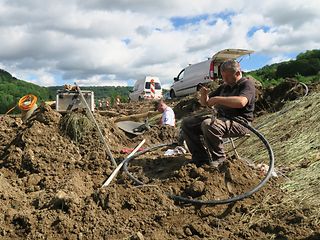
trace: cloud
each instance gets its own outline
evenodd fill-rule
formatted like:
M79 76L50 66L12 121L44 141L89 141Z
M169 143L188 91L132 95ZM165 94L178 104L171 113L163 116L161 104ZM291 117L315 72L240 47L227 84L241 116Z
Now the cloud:
M19 73L23 75L26 78L24 79L32 83L36 84L40 86L50 86L55 85L56 79L54 78L54 74L53 74L45 69L42 69L38 70L29 70L25 72L20 70ZM20 76L16 76L16 77L21 79L21 77Z
M95 75L86 79L78 79L76 80L77 84L84 86L128 86L128 85L127 81L123 80L119 80L115 79L117 75L113 75L111 74L106 76L102 75Z
M0 0L0 66L23 79L44 85L59 85L77 80L83 85L110 85L114 84L125 85L137 79L147 75L159 76L164 85L169 86L179 71L190 63L195 63L205 60L219 50L227 48L241 48L252 49L261 54L267 56L265 64L275 61L309 49L319 48L320 36L314 28L320 24L320 6L316 0L285 0L281 2L274 0L261 2L250 0L223 1L197 0L187 2L180 0L149 1L145 0L132 1L128 0L96 0L88 1L72 0L68 1L56 0L49 1L33 0L14 0L8 1ZM255 62L254 56L250 59ZM250 65L244 68L251 69Z
M291 60L293 59L287 56L279 55L280 56L276 56L270 59L267 63L269 65L276 63L287 61Z

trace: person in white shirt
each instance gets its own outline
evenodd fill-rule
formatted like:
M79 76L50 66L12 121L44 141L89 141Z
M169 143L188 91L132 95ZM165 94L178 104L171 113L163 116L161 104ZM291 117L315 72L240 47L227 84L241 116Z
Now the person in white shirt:
M160 120L160 125L166 125L175 126L175 114L171 107L167 106L164 102L163 100L159 100L161 101L157 102L157 110L162 113L162 118Z

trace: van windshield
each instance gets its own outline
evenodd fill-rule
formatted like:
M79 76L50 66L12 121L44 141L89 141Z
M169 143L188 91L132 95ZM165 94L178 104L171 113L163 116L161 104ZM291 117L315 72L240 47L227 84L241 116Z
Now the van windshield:
M155 82L155 88L156 90L160 90L161 88L161 86L159 82ZM146 82L145 85L145 89L150 89L150 82Z

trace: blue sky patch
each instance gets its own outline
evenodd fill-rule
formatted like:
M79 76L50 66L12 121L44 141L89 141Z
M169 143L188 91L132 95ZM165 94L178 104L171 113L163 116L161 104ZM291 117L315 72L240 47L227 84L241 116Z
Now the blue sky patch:
M238 60L240 60L241 68L245 71L257 70L258 69L263 67L267 65L271 65L270 61L271 61L273 57L263 54L256 54L254 53L250 55L252 56L244 56L242 60L241 60L241 56ZM293 53L289 53L282 56L285 59L295 59L298 53L296 52L291 52ZM285 60L280 60L281 62Z
M261 30L261 29L265 32L266 32L270 31L270 27L268 26L256 26L252 27L248 32L247 35L248 37L252 37L256 31Z
M206 14L190 17L174 17L170 18L170 20L175 28L179 28L183 27L187 25L194 25L198 24L202 21L208 21L208 25L215 25L218 19L222 19L227 22L228 22L229 25L231 25L233 15L234 16L235 16L235 12L227 11L219 13L208 15L210 14Z
M268 56L259 54L254 54L254 53L249 56L244 56L241 61L241 57L238 59L240 62L242 70L247 71L255 70L264 66L265 66L266 62L270 61L272 59Z
M221 19L227 22L229 26L230 24L231 26L232 21L232 17L236 15L236 13L231 11L225 11L220 13L214 14L212 15L216 22L217 19Z
M192 24L197 24L201 21L206 20L208 19L208 15L206 14L202 15L200 15L192 17L174 17L170 18L170 20L174 26L175 28L179 28L184 26L187 25Z
M130 38L124 38L120 40L125 43L127 45L131 42Z

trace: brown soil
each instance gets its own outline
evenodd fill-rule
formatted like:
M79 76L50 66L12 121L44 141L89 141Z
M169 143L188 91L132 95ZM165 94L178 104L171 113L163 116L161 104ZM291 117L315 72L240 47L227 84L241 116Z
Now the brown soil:
M295 100L304 96L305 92L304 88L299 82L294 79L286 79L286 80L275 87L272 87L265 89L261 95L256 103L256 112L260 115L265 112L274 112L278 111L283 107L286 102L286 101L290 101Z
M89 131L79 142L73 141L61 128L61 115L46 106L41 106L27 123L23 124L20 119L6 116L1 120L0 131L0 201L2 208L0 219L0 239L255 239L320 239L320 227L308 219L310 212L307 208L283 205L282 197L285 193L278 188L282 178L273 179L257 193L242 201L233 204L212 206L194 206L173 201L167 194L174 194L204 200L228 198L252 189L262 178L261 174L241 160L230 160L216 170L208 166L198 167L189 163L190 155L169 157L163 156L165 148L148 153L132 161L129 165L129 170L147 185L141 187L137 186L122 172L107 188L101 189L101 185L111 173L113 169L96 130ZM96 114L96 118L118 163L126 156L119 153L123 147L135 147L144 137L147 141L146 146L164 142L170 142L176 138L177 130L170 127L154 127L143 136L130 138L117 128L113 120ZM144 105L130 109L130 103L125 111L125 104L118 108L125 114L139 113Z

